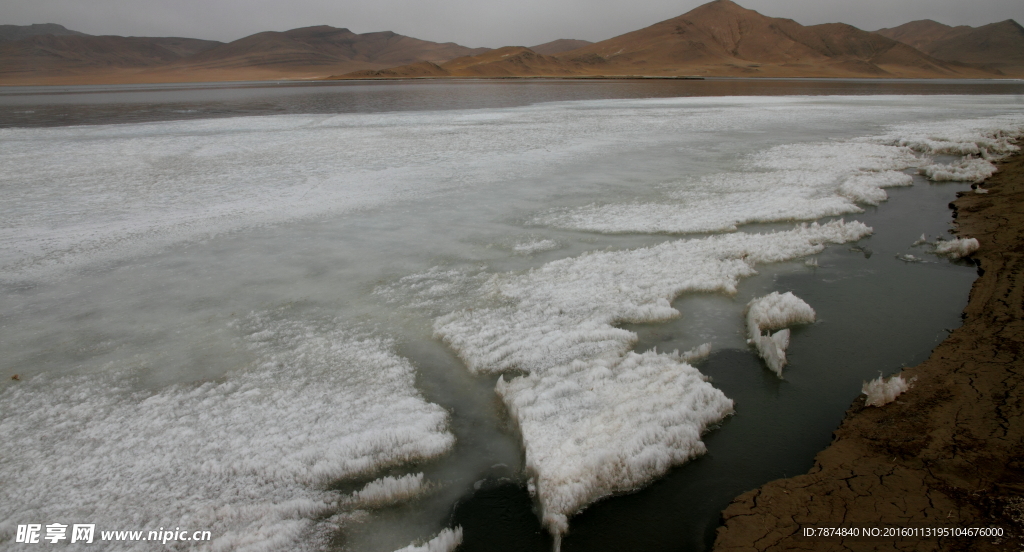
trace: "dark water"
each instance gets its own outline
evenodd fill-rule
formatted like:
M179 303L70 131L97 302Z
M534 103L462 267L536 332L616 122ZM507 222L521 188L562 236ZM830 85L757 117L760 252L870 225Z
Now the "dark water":
M828 79L587 80L530 79L526 80L445 80L373 81L222 83L90 86L0 87L0 128L143 122L282 114L365 113L400 111L515 107L543 102L583 100L707 96L852 95L893 94L906 95L965 94L1009 94L1024 97L1024 80L902 80Z

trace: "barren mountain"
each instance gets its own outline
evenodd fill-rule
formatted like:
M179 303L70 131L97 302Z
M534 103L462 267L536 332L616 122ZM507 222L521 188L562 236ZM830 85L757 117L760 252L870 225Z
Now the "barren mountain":
M593 43L585 40L569 39L560 39L542 44L529 47L529 49L539 54L548 55L553 55L581 48Z
M633 69L625 72L655 74L686 73L717 75L802 76L862 76L935 77L992 76L978 69L953 66L928 56L900 42L841 23L804 26L792 20L768 17L742 7L728 0L716 0L675 18L558 56L579 59L587 55L598 56L616 67Z
M422 61L441 62L457 57L486 52L486 48L472 49L452 43L434 43L388 32L357 34L349 30L325 26L317 26L281 32L263 32L228 43L189 39L39 35L16 41L0 42L0 84L99 82L143 82L315 78L334 73L365 69L377 69Z
M912 22L893 28L879 29L876 33L907 44L933 57L943 60L964 63L977 64L997 70L1008 75L1024 76L1024 28L1014 20L1008 20L979 27L960 26L952 27L929 20L921 20Z
M61 77L73 77L85 74L104 74L162 66L217 46L220 42L186 38L165 38L43 34L17 40L0 42L0 82L9 83L42 76Z
M263 32L214 48L183 61L176 65L199 69L248 68L276 68L302 71L329 68L333 70L350 67L386 67L422 61L441 62L457 57L481 53L488 49L472 49L453 43L435 43L388 32L357 34L347 29L327 26L316 26L281 32Z
M76 31L70 30L58 24L49 23L47 24L36 24L20 26L18 25L0 25L0 41L5 40L18 40L38 35L44 35L48 34L58 36L66 35L89 36L84 33Z
M675 75L745 76L906 77L991 77L996 75L981 68L940 61L896 40L840 23L804 27L792 20L767 17L727 0L715 0L678 17L629 33L549 57L525 48L512 49L506 48L441 64L438 68L448 76L464 77L626 75L670 76ZM414 69L398 67L383 72L366 71L344 76L350 78L413 76Z

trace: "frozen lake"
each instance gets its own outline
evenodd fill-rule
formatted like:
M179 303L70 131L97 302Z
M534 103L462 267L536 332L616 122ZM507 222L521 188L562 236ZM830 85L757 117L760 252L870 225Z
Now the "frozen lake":
M469 550L582 550L703 550L713 537L719 512L733 496L772 479L806 470L866 380L921 361L958 321L976 269L932 253L936 238L949 239L949 201L992 168L987 160L1012 150L1007 137L1024 132L1024 84L831 81L555 82L528 83L428 83L316 86L46 88L0 90L0 435L0 549L13 548L18 524L95 523L98 530L210 529L213 550L393 550L437 537L436 546L460 539ZM747 302L774 291L794 293L816 310L816 323L794 326L781 379L748 347L744 313ZM130 549L134 544L106 542L108 549Z

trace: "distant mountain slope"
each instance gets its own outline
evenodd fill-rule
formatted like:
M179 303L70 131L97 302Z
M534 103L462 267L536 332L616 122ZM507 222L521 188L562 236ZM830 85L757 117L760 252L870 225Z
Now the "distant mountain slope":
M876 33L910 45L927 54L942 60L982 65L1016 76L1024 76L1024 28L1014 20L1008 20L979 27L960 26L952 27L929 20L921 20L908 23L895 28L879 29Z
M48 34L58 36L89 36L84 33L68 29L58 24L49 23L45 24L36 24L20 26L18 25L0 25L0 41L5 40L18 40L38 35L44 35Z
M305 69L318 68L344 69L350 67L386 67L423 61L441 62L457 57L482 53L488 49L473 49L453 43L438 43L421 40L387 31L361 34L354 33L347 29L327 26L315 26L280 32L263 32L221 45L177 63L178 67L189 67L198 69L251 68Z
M74 74L90 71L106 71L122 69L137 69L165 65L222 44L218 42L186 38L162 38L47 34L32 36L18 40L0 42L0 80L20 76Z
M529 47L529 49L539 54L548 55L553 55L581 48L593 43L589 41L573 39L560 39L542 44Z
M440 64L433 72L443 71L445 76L532 76L641 75L660 76L683 75L737 76L907 77L991 77L996 75L981 68L942 61L895 40L839 23L805 27L791 20L767 17L727 0L715 0L678 17L623 35L550 56L523 48L505 48ZM350 78L370 78L409 76L426 69L397 67L384 71L366 71L344 76Z
M841 23L803 26L793 20L768 17L727 0L715 0L678 17L561 55L577 58L588 55L597 56L615 65L662 73L683 70L694 71L698 74L740 74L773 76L785 74L797 76L870 76L933 77L984 76L986 72L976 69L953 66L928 56L900 42Z
M145 82L311 78L361 69L377 69L423 61L442 62L457 57L487 52L487 48L473 49L451 43L434 43L388 32L359 34L328 26L316 26L281 32L263 32L228 43L182 38L165 38L69 36L38 35L19 40L0 42L0 84L99 82Z

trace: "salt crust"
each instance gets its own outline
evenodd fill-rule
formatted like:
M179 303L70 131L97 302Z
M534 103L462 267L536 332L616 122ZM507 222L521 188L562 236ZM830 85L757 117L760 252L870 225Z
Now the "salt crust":
M742 224L814 219L862 212L858 204L877 205L888 198L884 188L912 185L913 177L901 171L920 165L919 172L934 181L981 181L995 172L993 162L1019 149L1011 139L1024 131L1024 124L1017 115L979 119L899 126L884 135L830 143L781 145L750 156L740 164L746 171L706 176L692 182L684 182L668 198L670 202L593 205L544 213L534 218L532 223L562 228L610 233L688 233L734 231ZM915 153L929 155L957 155L970 157L951 164L923 163Z
M887 380L880 376L876 379L864 383L862 387L862 393L866 395L865 401L866 405L879 407L892 402L901 394L909 389L912 382L905 381L900 374L889 378Z
M817 314L806 302L789 292L782 294L773 292L768 295L756 298L747 305L747 316L748 343L753 344L770 369L781 379L783 367L787 364L786 353L790 338L789 326L796 324L813 323ZM780 330L772 335L771 330Z
M460 525L453 528L447 528L443 530L435 537L422 545L410 545L394 552L452 552L463 542L463 531Z
M976 238L958 238L953 240L943 241L937 241L935 244L935 253L939 255L943 255L953 259L958 259L964 257L973 253L980 248L980 244Z
M248 369L228 375L226 381L174 386L156 392L135 390L130 373L54 377L40 376L7 388L0 396L0 434L4 434L5 450L0 459L0 540L13 539L17 524L30 522L95 523L99 529L148 530L166 526L210 530L214 537L208 549L253 551L294 550L315 546L320 529L313 520L343 509L377 506L414 495L422 486L422 475L380 479L349 498L326 489L331 481L371 474L386 467L437 457L452 449L455 437L447 430L448 414L442 407L425 402L414 386L414 366L394 353L388 340L355 336L266 315L252 315L239 325L258 361Z
M669 302L683 292L735 292L739 279L755 274L756 263L776 262L819 253L827 244L857 241L872 232L863 223L836 221L825 224L805 224L788 231L763 234L740 233L674 241L635 250L595 252L553 262L525 273L495 274L481 284L480 293L492 306L461 309L435 319L435 334L453 348L473 373L528 372L527 376L499 379L496 389L519 426L526 453L527 470L543 510L542 521L557 540L568 528L568 517L603 496L637 488L705 450L700 435L731 412L734 404L686 362L711 351L707 344L687 353L628 352L637 339L634 333L614 326L623 322L654 322L679 316ZM445 271L435 271L422 278L409 278L410 285L427 293L430 302L439 288L462 292L459 284L450 289L438 283ZM474 278L450 275L456 283L464 284Z

